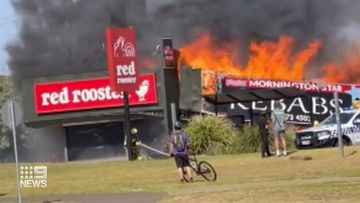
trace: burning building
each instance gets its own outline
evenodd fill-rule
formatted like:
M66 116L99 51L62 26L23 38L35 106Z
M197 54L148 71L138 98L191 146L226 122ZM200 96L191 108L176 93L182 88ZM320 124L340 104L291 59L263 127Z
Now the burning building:
M246 63L240 63L238 53L242 51L235 45L238 41L234 40L219 44L209 33L204 33L191 43L184 45L181 49L181 54L183 62L193 68L202 70L203 84L203 95L220 94L228 99L222 100L228 103L232 103L227 106L222 105L222 110L231 117L244 116L244 119L249 119L249 110L269 111L273 109L274 100L264 99L259 95L252 97L254 101L250 102L246 99L241 100L230 94L226 95L228 93L239 91L243 89L270 89L294 87L305 91L307 96L291 98L287 98L283 94L283 108L287 113L287 119L289 123L304 125L311 125L313 121L321 121L330 114L334 113L335 103L333 97L333 92L339 92L340 96L340 104L342 109L351 108L353 102L359 99L360 95L359 84L360 56L358 53L359 47L355 48L356 51L352 53L337 65L333 64L326 64L322 66L322 77L315 79L307 78L306 73L312 70L311 60L317 56L323 46L321 40L313 40L302 48L297 48L295 52L296 41L293 37L285 36L281 36L276 40L252 41L248 46L249 53L248 58ZM204 96L216 104L214 97Z
M114 135L121 131L122 113L121 104L112 104L113 99L122 97L109 91L106 85L101 83L101 79L105 77L106 61L104 45L104 31L106 27L132 27L137 30L138 48L140 55L139 63L143 73L155 75L154 83L144 81L144 86L136 92L131 93L134 125L144 127L139 130L141 138L154 147L161 148L166 134L171 127L170 104L177 103L182 112L198 111L204 105L198 95L207 95L217 93L219 84L215 72L234 77L232 86L223 79L223 91L234 91L245 86L234 86L235 83L256 85L266 88L264 84L284 84L291 83L308 87L314 77L333 86L344 82L344 104L348 105L349 92L353 101L358 93L357 85L351 85L351 90L345 90L349 85L360 83L359 39L360 27L358 22L360 3L355 0L331 0L326 3L314 1L279 1L275 3L266 0L252 1L231 0L227 1L178 0L168 1L155 0L125 1L112 0L96 1L92 0L56 1L18 0L12 2L19 19L19 35L18 40L8 45L7 50L10 56L9 65L14 84L23 97L25 122L31 128L31 152L39 151L43 159L72 160L123 154L123 137ZM161 36L168 36L174 39L181 51L181 64L191 69L181 69L179 92L171 90L176 86L176 71L170 68L158 68L165 66L157 49ZM315 109L314 114L325 111L325 107L331 110L331 103L321 104L329 101L328 97L315 98L312 105L300 100L284 104L288 107L306 110ZM242 114L242 110L252 105L256 108L270 108L272 103L263 105L260 101L254 104L236 104L224 107L230 116ZM143 95L146 89L156 86L156 93L150 103L147 97ZM200 72L192 69L202 69L202 81L199 80ZM332 94L321 90L315 94ZM103 105L104 100L110 101L108 105ZM64 147L68 148L64 156ZM62 104L61 109L55 106ZM180 102L176 99L180 94Z
M122 122L124 119L122 95L111 90L106 72L80 75L67 75L55 77L37 78L23 81L24 121L27 126L40 130L34 138L42 141L43 136L56 143L49 144L54 146L46 159L54 160L74 160L105 157L125 156ZM174 96L167 92L174 91L166 88L175 85L169 83L169 78L174 77L170 70L159 70L158 72L146 73L139 78L141 81L136 91L130 92L129 97L131 107L131 126L139 128L139 134L142 142L161 149L166 141L162 135L169 130L167 120L169 108L166 104L175 101ZM175 76L172 81L177 81ZM44 130L48 133L40 133Z
M109 157L125 157L125 140L123 128L124 114L122 94L112 90L106 72L96 72L87 74L71 75L64 75L56 77L31 78L23 81L22 89L23 95L24 121L27 126L33 128L34 138L41 142L45 137L48 145L52 146L46 154L45 160L57 161L76 160ZM129 93L131 127L138 128L140 140L145 144L157 149L163 149L168 140L169 133L172 129L173 118L179 119L179 107L184 112L192 113L196 112L200 113L201 97L200 72L189 69L184 69L179 72L173 67L171 68L161 68L149 70L141 74L139 78L139 84L135 91ZM158 156L158 154L149 152L149 156ZM171 104L178 108L172 109ZM179 75L182 81L179 83ZM40 147L40 151L46 149Z

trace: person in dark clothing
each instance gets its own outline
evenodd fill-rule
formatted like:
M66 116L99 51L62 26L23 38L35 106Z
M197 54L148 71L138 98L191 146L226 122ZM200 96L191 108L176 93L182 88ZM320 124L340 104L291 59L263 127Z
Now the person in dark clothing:
M261 140L261 154L262 158L265 158L271 156L271 154L269 148L268 131L268 118L266 112L260 112L258 120L259 132Z
M139 149L138 142L140 141L137 128L132 128L130 134L131 132L131 137L132 153L132 159L130 160L137 160L139 156Z

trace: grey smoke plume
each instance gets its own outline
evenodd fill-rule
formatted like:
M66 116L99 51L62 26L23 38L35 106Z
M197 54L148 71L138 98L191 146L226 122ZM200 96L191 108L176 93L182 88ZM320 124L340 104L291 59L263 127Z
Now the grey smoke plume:
M344 42L350 44L355 40L359 40L360 1L354 0L330 0L324 1L302 0L293 1L287 0L215 0L211 1L201 0L133 0L71 0L12 0L13 5L21 21L21 26L18 41L8 46L7 50L11 57L9 65L14 78L19 85L21 79L27 77L106 70L105 52L103 47L104 37L104 29L109 26L132 26L137 30L138 48L142 56L151 55L162 36L168 36L173 38L177 46L190 41L199 33L205 31L212 33L219 42L236 39L244 52L242 57L246 57L247 48L250 40L276 39L281 35L289 35L295 37L298 47L303 47L312 40L318 38L324 41L322 51L314 63L320 64L340 57L347 48L343 46Z

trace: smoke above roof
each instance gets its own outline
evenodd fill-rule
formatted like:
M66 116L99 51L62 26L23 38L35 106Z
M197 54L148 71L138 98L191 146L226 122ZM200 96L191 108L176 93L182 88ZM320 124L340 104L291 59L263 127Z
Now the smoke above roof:
M13 0L12 4L20 20L18 40L8 45L7 50L10 56L9 66L15 83L19 85L21 80L28 77L57 75L106 70L106 60L104 46L104 29L110 26L125 27L132 26L137 30L138 50L141 56L151 56L162 36L172 37L177 47L192 40L196 35L205 31L210 33L220 42L235 39L240 43L241 50L247 50L248 45L251 40L271 40L283 35L293 36L296 40L296 46L303 46L314 39L320 39L323 43L322 51L314 63L321 61L333 60L345 54L354 43L358 43L360 38L360 1L354 0L333 0L323 1L301 0L296 1L282 0L273 1L263 0L227 0L223 1L189 0L139 0L135 1L117 0L46 0ZM242 53L245 58L247 53Z

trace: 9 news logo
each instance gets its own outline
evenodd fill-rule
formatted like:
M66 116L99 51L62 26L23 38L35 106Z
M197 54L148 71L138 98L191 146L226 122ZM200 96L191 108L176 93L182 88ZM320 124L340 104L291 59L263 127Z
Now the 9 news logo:
M47 186L47 166L20 166L20 186L26 188L46 188Z

